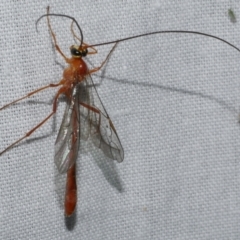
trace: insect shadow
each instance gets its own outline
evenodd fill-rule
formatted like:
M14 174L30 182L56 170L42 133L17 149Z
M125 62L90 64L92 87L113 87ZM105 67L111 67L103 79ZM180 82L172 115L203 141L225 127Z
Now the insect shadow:
M210 95L206 94L196 91L179 88L175 87L167 86L159 84L142 82L140 83L134 82L130 80L125 79L121 79L105 75L105 69L104 67L101 75L93 74L95 77L100 79L100 81L94 85L97 87L101 85L103 81L108 80L122 84L137 85L146 88L157 88L163 91L169 92L173 92L186 95L192 96L196 96L216 103L225 109L234 114L238 114L239 112L235 107L231 106L228 102ZM98 166L102 171L104 176L111 186L114 186L119 192L123 191L120 180L116 171L116 166L114 161L108 161L104 161L97 159L96 154L92 153L93 157ZM27 140L13 147L16 147L27 144L30 144L36 141L42 140L51 136L55 134L57 128L56 125L56 114L52 121L52 131L40 137L34 137ZM18 103L15 105L32 104L37 104L52 105L52 101L48 102L42 101L29 100L22 103ZM65 102L65 97L60 97L58 102Z
M101 80L94 86L100 86L104 80L108 80L122 84L136 85L145 88L156 88L163 91L170 92L192 96L196 96L216 103L220 105L220 106L234 114L238 114L238 110L225 101L216 97L199 92L175 87L167 86L160 84L142 82L140 83L125 79L121 79L109 76L106 75L106 65L102 70L101 74L94 74L92 75ZM93 146L89 140L88 148L95 148L89 152L105 178L111 186L115 188L120 193L124 191L123 183L117 170L115 161L107 161L105 157L100 150ZM55 134L56 130L56 114L52 121L52 128L50 132L40 137L35 137L28 139L22 143L18 144L18 146L25 144L30 144L37 141L47 138ZM69 217L65 217L65 226L69 231L73 230L76 224L77 220L76 210L75 213ZM52 101L47 102L43 101L28 100L28 101L21 103L16 104L37 104L52 105ZM59 182L59 173L54 175L54 183ZM58 104L65 101L65 96L59 98ZM56 62L61 68L65 68L61 64ZM65 196L62 193L61 196ZM64 179L65 184L66 179Z

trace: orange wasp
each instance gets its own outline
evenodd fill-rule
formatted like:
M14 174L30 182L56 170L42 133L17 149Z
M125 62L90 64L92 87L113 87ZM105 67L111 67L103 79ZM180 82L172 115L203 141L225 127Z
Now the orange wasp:
M95 146L101 149L108 158L122 162L124 158L124 151L113 124L102 103L97 92L91 77L91 74L100 70L107 61L114 50L118 43L132 39L156 34L173 33L183 33L196 34L214 38L226 43L240 52L238 48L226 41L213 35L192 31L182 31L178 30L166 31L160 31L148 33L108 42L93 45L89 45L83 42L83 35L80 26L74 18L63 14L50 14L48 6L47 14L43 15L37 20L36 25L43 17L47 17L48 26L56 49L68 65L63 72L63 77L57 84L50 84L37 89L18 99L0 108L2 110L7 107L48 88L60 87L59 88L54 98L52 112L37 125L16 141L11 144L0 153L0 156L21 141L28 137L56 113L57 109L57 102L60 95L65 95L67 102L66 107L61 125L55 144L55 152L54 161L60 174L67 173L67 180L65 194L65 214L67 217L73 214L76 206L77 200L76 167L76 161L80 144L80 138L87 141L90 137ZM71 30L74 37L79 40L80 44L71 46L70 49L71 57L69 58L64 55L57 43L56 37L51 26L49 16L64 17L72 20ZM83 58L90 54L96 54L97 50L93 47L114 43L114 46L100 66L89 70ZM77 37L73 30L73 23L75 23L80 33L80 38Z

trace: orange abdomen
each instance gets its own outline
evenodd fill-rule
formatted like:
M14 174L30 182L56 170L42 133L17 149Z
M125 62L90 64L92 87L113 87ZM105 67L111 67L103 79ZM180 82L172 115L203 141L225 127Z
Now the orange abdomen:
M73 214L74 211L76 206L77 200L77 192L76 175L76 164L75 164L68 170L67 175L67 179L65 197L65 204L64 202L65 210L65 214L67 217Z

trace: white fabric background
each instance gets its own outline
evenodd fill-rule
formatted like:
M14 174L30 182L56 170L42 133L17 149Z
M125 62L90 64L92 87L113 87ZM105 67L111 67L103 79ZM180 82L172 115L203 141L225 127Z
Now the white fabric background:
M55 190L56 172L53 160L55 139L60 125L65 104L61 100L56 117L32 135L29 139L0 157L0 239L7 239L240 239L240 128L238 121L240 98L240 53L223 43L213 39L191 35L169 34L152 36L121 43L113 54L105 68L97 75L105 78L97 89L106 108L114 123L125 151L124 163L111 165L108 160L98 161L98 157L103 158L96 149L80 152L78 162L78 177L79 195L75 226L70 231L66 227L63 211L60 206L58 196ZM147 1L74 1L1 1L0 6L0 74L0 106L50 82L56 83L61 79L63 60L53 49L45 18L38 24L39 34L35 29L35 20L46 12L46 6L51 5L51 12L68 14L75 17L83 29L85 41L92 44L157 30L191 30L204 32L219 36L240 47L240 2L220 1ZM48 90L0 112L0 142L1 150L25 133L51 112L52 100L56 90ZM69 56L69 46L74 43L69 30L70 20L52 17L52 24L62 50ZM110 46L98 48L100 53L90 58L94 66L98 66L108 53ZM233 25L228 18L227 11L231 6L234 10L239 21ZM95 76L94 81L99 84L100 78Z

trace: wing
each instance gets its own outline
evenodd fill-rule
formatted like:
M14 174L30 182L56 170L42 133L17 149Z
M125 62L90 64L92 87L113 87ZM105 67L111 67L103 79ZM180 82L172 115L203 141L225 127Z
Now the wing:
M68 101L66 107L61 125L55 144L55 155L54 160L60 174L61 173L65 173L71 167L72 167L76 160L78 154L79 144L79 132L80 128L79 109L79 104L80 100L79 96L79 89L80 91L78 84L73 88L71 100Z
M123 149L114 126L101 101L94 85L90 75L89 75L84 81L76 85L73 89L71 100L67 103L61 126L55 143L55 163L60 173L65 173L75 162L78 154L79 144L79 135L83 140L87 140L90 136L95 146L101 149L106 156L121 163L124 158L124 154Z
M83 139L87 139L89 135L90 135L94 145L101 149L106 156L110 158L119 162L122 162L124 158L124 152L116 131L113 124L102 103L97 92L90 75L89 75L82 84L81 91L84 97L81 97L80 106L80 117L81 131L81 135Z

